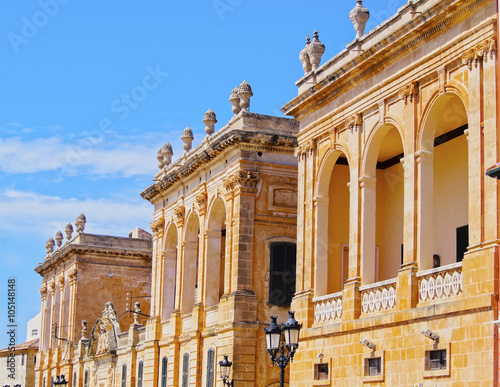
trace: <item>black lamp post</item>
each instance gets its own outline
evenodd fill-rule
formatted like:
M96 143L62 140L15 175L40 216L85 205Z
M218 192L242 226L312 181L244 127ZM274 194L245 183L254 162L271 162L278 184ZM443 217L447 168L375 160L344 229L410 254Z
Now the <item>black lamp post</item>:
M224 354L224 359L221 361L219 361L220 371L221 378L223 381L224 386L233 387L234 387L234 380L228 381L229 377L230 371L232 364L232 362L228 360L228 356Z
M289 311L289 317L286 323L280 327L277 323L277 316L271 316L271 324L264 331L266 335L267 345L267 349L273 363L277 365L281 370L280 377L280 387L284 387L284 371L289 362L293 360L294 355L298 347L299 339L299 333L302 326L294 317L295 312ZM288 351L288 355L285 355L285 346ZM282 339L282 331L284 334L284 342Z
M55 385L67 385L68 383L69 382L65 379L65 375L64 374L60 376L56 376L56 380L52 383Z

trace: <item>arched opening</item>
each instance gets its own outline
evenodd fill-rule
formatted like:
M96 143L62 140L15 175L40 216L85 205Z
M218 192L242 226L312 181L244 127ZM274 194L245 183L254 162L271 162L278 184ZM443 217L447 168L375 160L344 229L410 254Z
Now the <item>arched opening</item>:
M316 198L317 212L317 227L316 288L316 296L320 296L335 293L342 290L348 278L349 258L350 212L350 192L349 188L350 172L347 156L342 152L337 150L331 153L324 161L320 174L318 188L318 194Z
M206 245L207 251L206 261L205 298L205 305L208 307L216 305L219 301L220 297L224 294L225 281L225 257L226 235L226 226L225 224L226 214L224 201L220 198L216 198L212 205L209 213Z
M426 118L422 134L419 169L420 181L419 194L420 192L419 237L420 254L419 255L420 269L428 269L461 261L469 243L468 236L468 144L464 132L468 126L467 112L461 99L455 93L445 93L437 98L432 105Z
M369 144L365 161L365 175L362 179L363 215L363 270L363 283L368 284L389 279L395 278L401 266L403 259L404 192L404 169L401 161L404 156L403 145L400 133L394 125L385 124L378 128Z
M163 258L163 272L161 309L162 320L168 320L170 317L175 307L176 287L177 257L177 253L178 237L176 225L172 224L168 228L165 237L165 242Z
M181 310L182 314L191 313L196 302L197 296L198 272L199 240L200 225L198 216L196 213L192 212L189 217L186 224L185 236L183 248L184 252L182 272L182 280L181 284L182 288L181 299Z

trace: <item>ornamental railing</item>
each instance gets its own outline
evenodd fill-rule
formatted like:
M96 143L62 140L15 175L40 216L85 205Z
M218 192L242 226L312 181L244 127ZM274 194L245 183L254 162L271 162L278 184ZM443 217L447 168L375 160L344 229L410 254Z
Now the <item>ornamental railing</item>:
M463 291L462 270L462 262L456 263L437 268L427 270L416 273L419 280L419 302L426 302L458 296Z
M362 314L368 314L393 309L396 307L396 279L392 279L383 281L367 285L360 287L361 297Z
M319 323L334 320L340 320L342 315L342 292L341 292L331 294L314 298L313 301L315 322Z

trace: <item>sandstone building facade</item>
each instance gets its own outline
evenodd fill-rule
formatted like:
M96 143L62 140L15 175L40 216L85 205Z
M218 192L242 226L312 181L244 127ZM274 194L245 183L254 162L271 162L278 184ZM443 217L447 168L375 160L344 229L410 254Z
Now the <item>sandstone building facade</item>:
M365 35L359 30L366 13L359 1L351 14L359 35L346 49L319 67L312 62L314 51L321 44L316 37L300 55L306 73L297 83L299 95L281 109L301 122L296 154L299 161L297 259L296 292L292 304L297 320L304 323L300 347L291 368L291 386L327 385L336 386L498 385L498 349L496 321L498 315L499 181L485 176L486 169L498 163L500 138L497 112L497 2L485 0L421 0L407 3L392 17Z
M50 238L46 244L47 254L45 260L34 270L42 276L41 299L41 330L38 359L35 371L35 387L49 387L55 377L64 374L70 385L84 386L85 370L92 369L94 377L102 359L88 358L84 368L83 358L86 354L89 341L87 336L97 335L101 324L93 325L97 318L101 316L104 305L111 299L117 312L123 314L119 319L113 319L114 329L109 341L115 340L122 329L128 328L133 321L130 313L122 313L130 309L130 297L140 297L143 314L148 316L150 303L152 247L151 234L137 228L127 238L89 234L84 232L86 219L82 213L75 221L75 231L70 223L66 227L66 243L61 232L57 233L55 238ZM82 322L88 323L88 329L85 324L82 330Z

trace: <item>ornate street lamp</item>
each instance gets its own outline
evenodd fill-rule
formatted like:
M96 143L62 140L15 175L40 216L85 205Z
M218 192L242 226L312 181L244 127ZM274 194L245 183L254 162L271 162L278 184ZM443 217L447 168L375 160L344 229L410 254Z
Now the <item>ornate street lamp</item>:
M234 387L234 380L229 381L230 370L232 365L232 362L228 360L228 356L224 354L224 359L221 361L219 361L220 371L221 378L223 381L224 386L233 387Z
M65 379L65 375L64 374L60 376L56 376L56 380L52 383L55 385L67 385L68 383L69 382Z
M272 363L277 365L281 369L280 378L280 387L284 387L284 371L289 362L292 361L299 344L299 335L302 325L294 317L295 312L289 311L289 317L286 323L280 327L277 323L277 316L271 316L271 323L264 331L266 335L267 345L267 349L271 359ZM288 355L285 355L285 346L288 351ZM282 331L284 334L284 342L282 339Z

